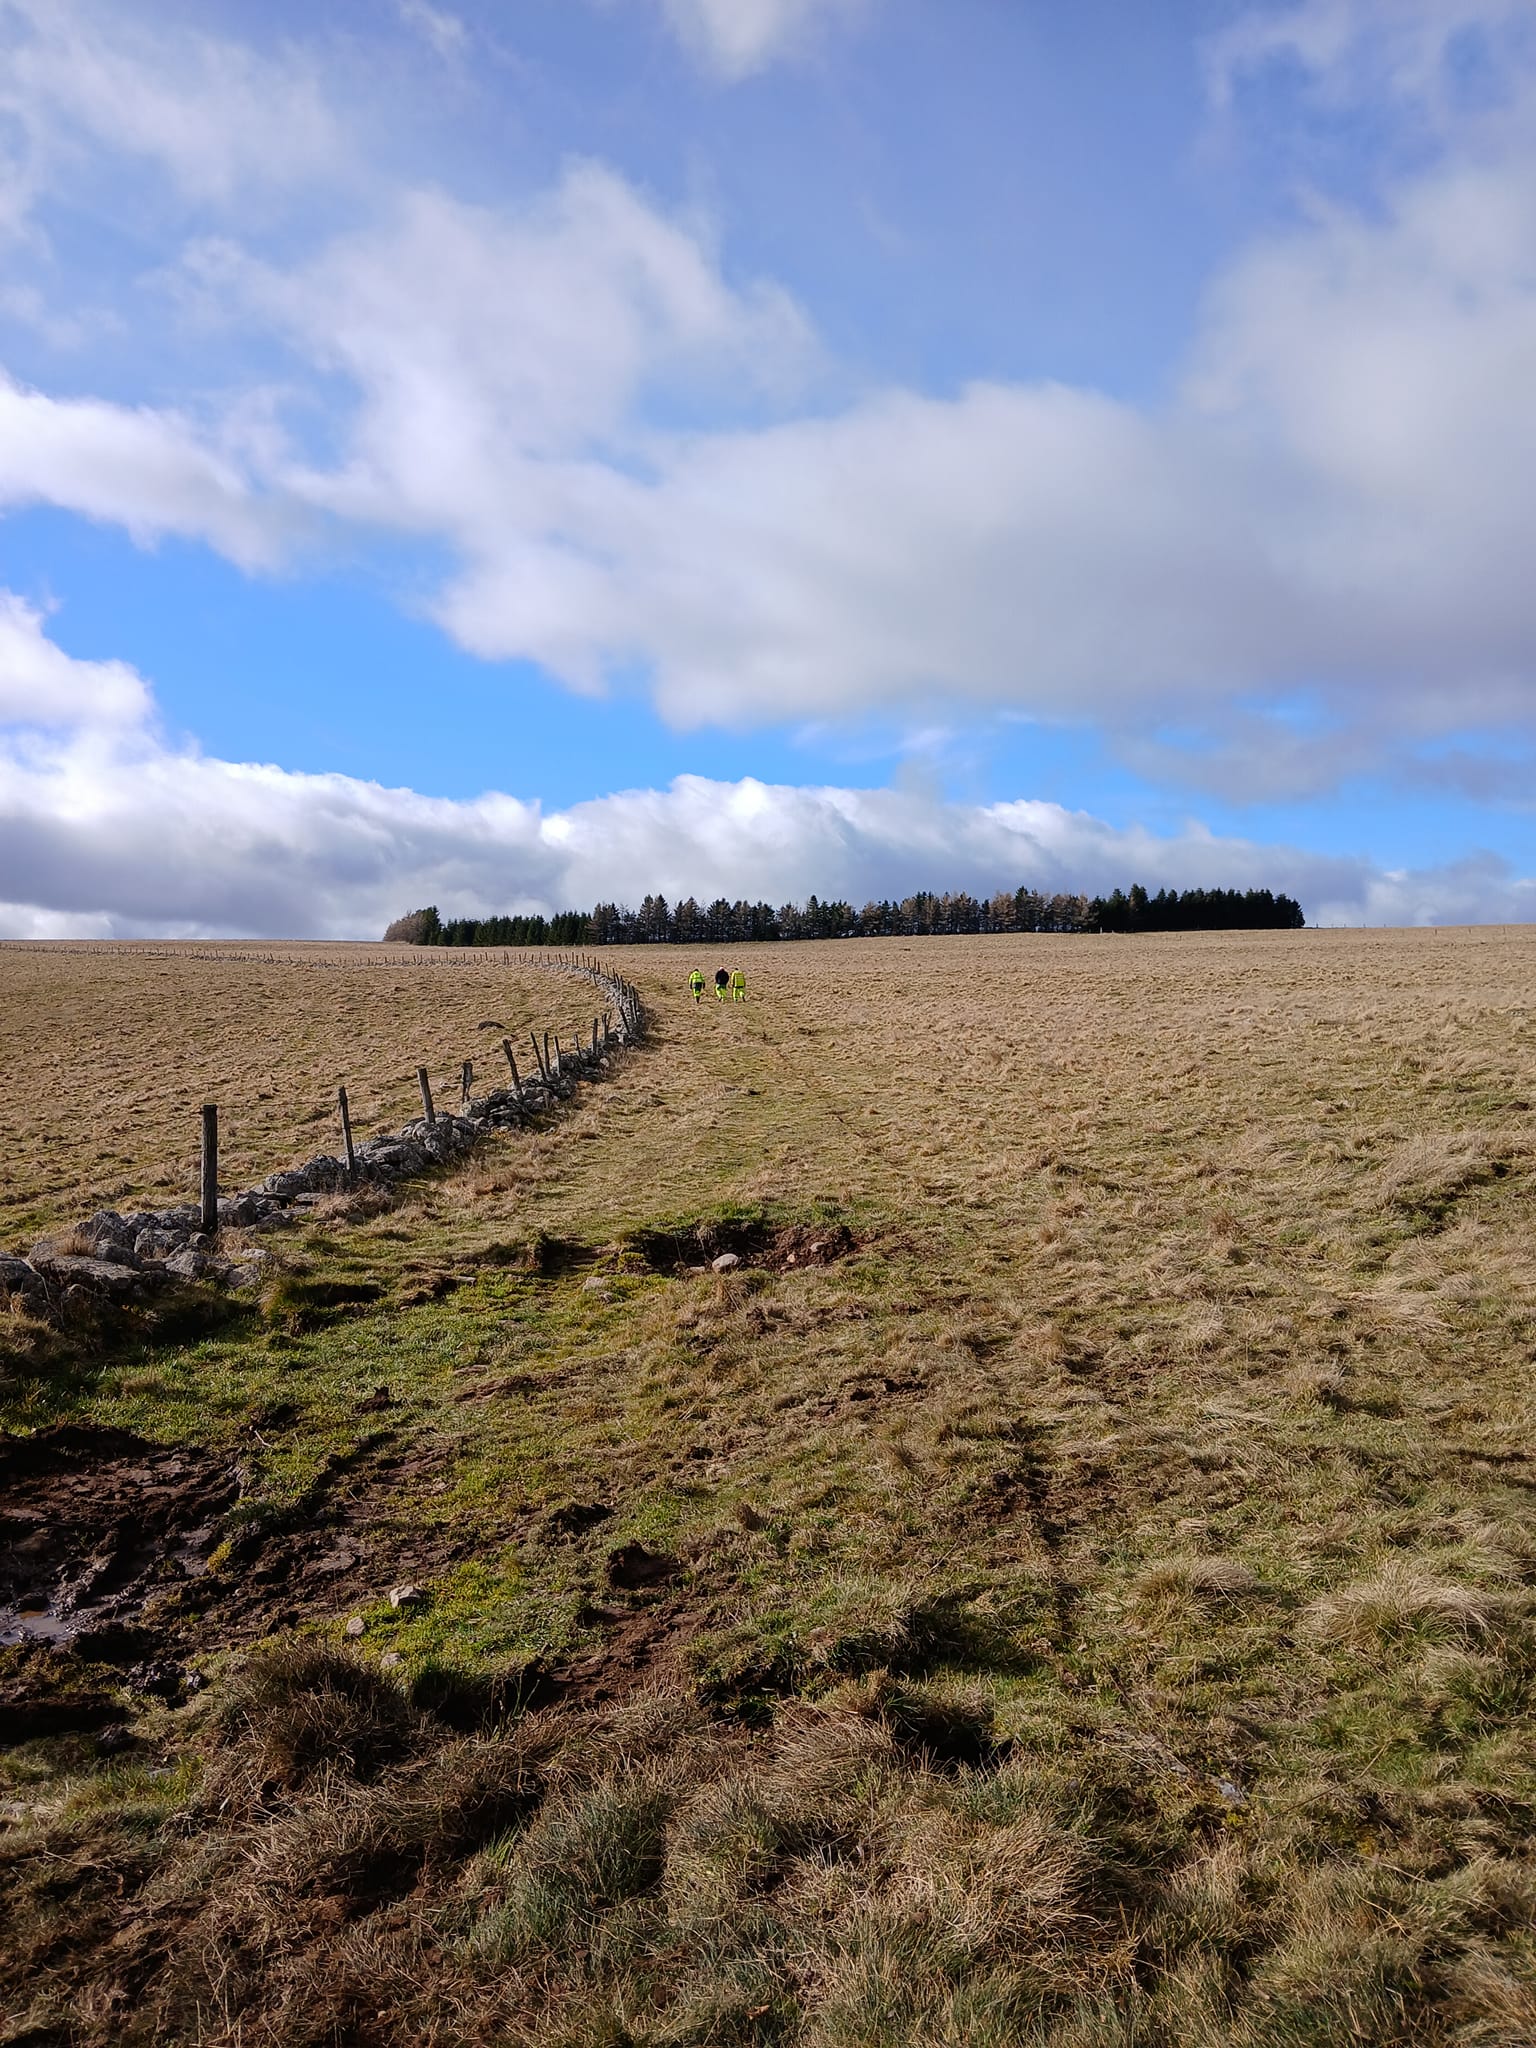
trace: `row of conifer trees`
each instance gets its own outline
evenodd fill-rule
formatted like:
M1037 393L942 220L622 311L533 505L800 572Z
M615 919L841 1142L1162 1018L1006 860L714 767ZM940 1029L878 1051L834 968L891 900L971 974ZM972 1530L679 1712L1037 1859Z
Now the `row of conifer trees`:
M1102 896L1043 894L1027 887L981 899L964 892L918 893L896 901L867 902L860 910L846 902L810 896L804 904L716 900L704 905L691 896L672 904L664 896L647 894L637 910L611 903L554 914L442 919L436 906L413 911L390 924L386 941L424 945L523 947L654 943L695 944L776 940L1042 932L1148 932L1223 929L1298 929L1306 922L1296 899L1264 889L1161 889L1153 896L1140 884Z

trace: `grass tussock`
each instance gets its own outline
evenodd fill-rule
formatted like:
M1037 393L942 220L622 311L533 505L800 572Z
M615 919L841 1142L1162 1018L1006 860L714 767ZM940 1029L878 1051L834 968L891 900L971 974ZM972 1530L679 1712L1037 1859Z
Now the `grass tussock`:
M1507 1593L1438 1579L1404 1559L1392 1558L1371 1575L1341 1587L1311 1603L1303 1621L1313 1635L1366 1651L1384 1642L1417 1635L1436 1640L1475 1641L1491 1633L1527 1603L1514 1603Z
M12 1847L8 1870L34 1880L25 1927L34 1959L48 1953L47 1901L88 1907L103 1886L127 1883L138 1899L129 1937L68 2019L39 1994L26 2016L35 2033L63 2023L79 2041L305 2044L433 2039L450 2013L454 2040L490 2044L792 2042L798 2044L1160 2042L1466 2041L1528 2010L1535 1875L1521 1859L1485 1852L1416 1885L1402 1868L1321 1866L1241 1831L1152 1822L1134 1769L1024 1749L943 1768L910 1733L956 1705L921 1701L889 1678L847 1684L816 1706L789 1706L759 1735L721 1726L679 1696L645 1696L618 1710L527 1714L475 1738L455 1735L352 1655L260 1656L207 1722L202 1777L172 1810L74 1802Z

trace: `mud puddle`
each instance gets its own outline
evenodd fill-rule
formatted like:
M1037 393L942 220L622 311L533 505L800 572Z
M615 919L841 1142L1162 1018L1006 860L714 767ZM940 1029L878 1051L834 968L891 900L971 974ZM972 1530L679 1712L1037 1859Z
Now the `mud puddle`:
M229 1464L194 1449L154 1445L127 1431L63 1425L23 1438L0 1440L0 1648L26 1643L91 1643L111 1662L135 1645L144 1611L158 1595L204 1575L223 1515L239 1495L239 1478Z

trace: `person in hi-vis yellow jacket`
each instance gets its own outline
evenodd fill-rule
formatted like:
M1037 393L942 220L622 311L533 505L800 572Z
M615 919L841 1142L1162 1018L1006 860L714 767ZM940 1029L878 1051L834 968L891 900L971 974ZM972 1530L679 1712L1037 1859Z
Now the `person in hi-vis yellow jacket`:
M746 987L744 971L738 967L732 973L730 979L730 988L733 1001L742 1002L746 1001Z
M688 976L688 986L696 1004L701 1002L705 987L705 981L702 971L696 968Z

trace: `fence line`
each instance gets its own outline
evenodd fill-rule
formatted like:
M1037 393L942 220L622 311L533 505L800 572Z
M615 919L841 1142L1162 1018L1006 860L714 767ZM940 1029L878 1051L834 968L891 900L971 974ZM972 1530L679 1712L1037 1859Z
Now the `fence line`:
M0 1297L11 1295L58 1310L75 1297L129 1301L171 1278L249 1279L253 1273L217 1262L210 1248L224 1224L247 1227L278 1220L304 1198L369 1184L391 1183L465 1155L486 1133L516 1125L569 1094L583 1074L601 1072L611 1049L635 1044L645 1036L646 1014L635 986L586 955L561 953L558 957L522 963L580 977L607 998L607 1006L593 1020L589 1051L580 1033L572 1048L532 1039L541 1077L522 1080L508 1039L502 1040L512 1086L473 1098L473 1059L461 1062L459 1114L435 1108L426 1065L416 1068L424 1115L417 1123L354 1146L346 1087L336 1090L344 1159L319 1154L300 1166L271 1173L261 1186L221 1200L218 1191L218 1106L203 1104L196 1200L172 1209L122 1215L101 1210L72 1234L90 1243L90 1254L51 1252L34 1260L0 1254Z

